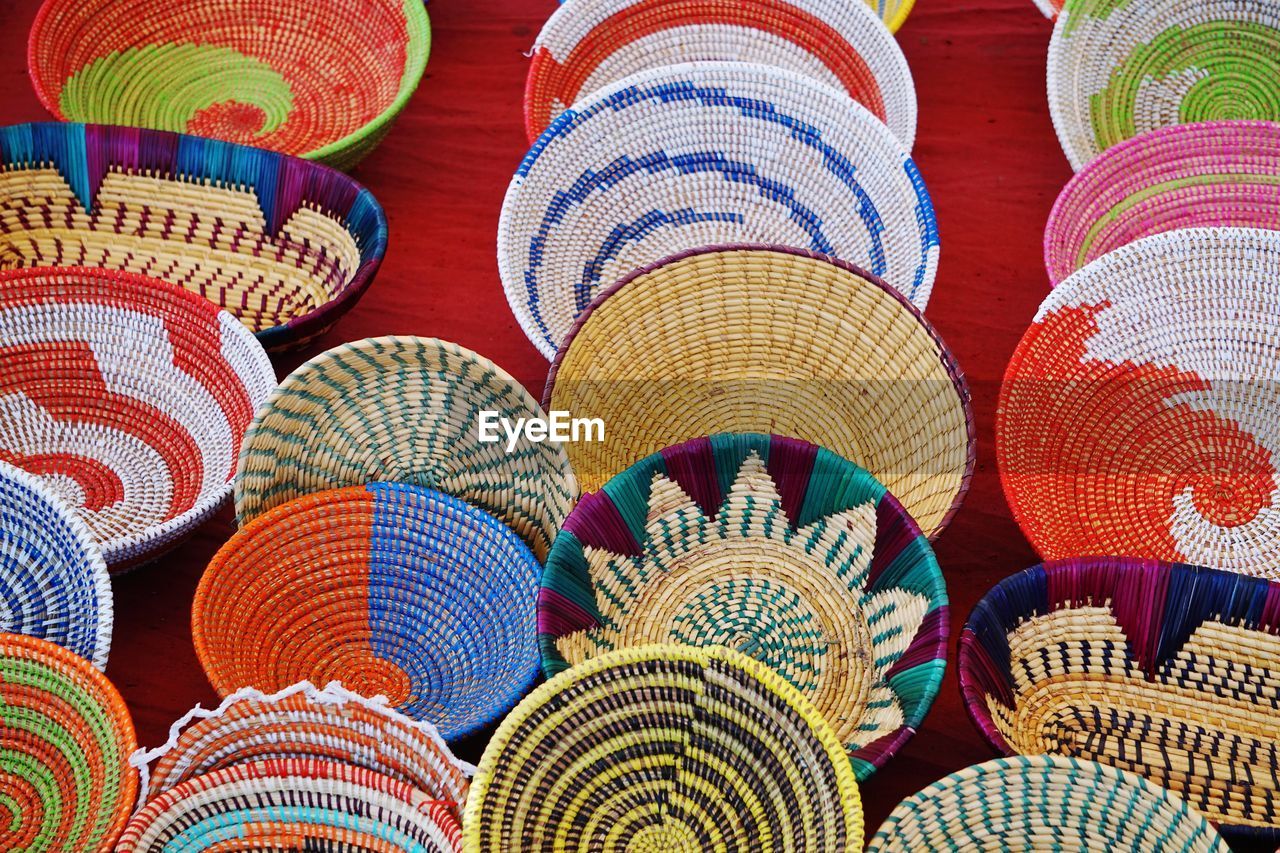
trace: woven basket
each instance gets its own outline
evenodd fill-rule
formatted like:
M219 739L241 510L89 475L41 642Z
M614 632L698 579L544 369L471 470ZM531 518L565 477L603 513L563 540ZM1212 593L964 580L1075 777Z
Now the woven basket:
M421 0L193 0L178 4L151 0L45 0L31 30L28 47L28 68L39 99L60 120L136 126L189 133L270 149L319 161L343 169L353 167L380 142L417 87L425 68L430 46L430 25Z
M1119 143L1079 172L1061 193L1050 215L1045 234L1045 263L1054 285L1090 261L1141 237L1181 228L1204 226L1235 226L1280 229L1280 124L1269 122L1213 122L1158 129Z
M386 247L387 229L382 209L367 190L339 172L271 152L194 137L130 128L57 124L27 124L0 128L0 268L86 265L152 275L183 286L224 307L254 331L269 350L299 346L329 329L362 296L380 265Z
M168 851L337 851L344 853L386 853L406 851L417 853L450 853L461 850L461 829L448 804L436 802L410 785L362 768L311 759L284 759L233 766L195 777L156 797L133 817L121 838L117 853L160 853Z
M1228 849L1208 821L1175 796L1137 776L1090 762L1047 756L998 759L969 767L934 783L898 805L868 844L868 853L922 853L926 851L991 850L1129 850L1150 853L1228 853Z
M241 529L215 556L202 578L193 605L192 624L196 651L213 686L223 697L245 686L274 692L303 679L322 684L332 679L365 696L385 695L399 711L414 719L430 721L450 741L473 733L512 707L532 683L538 672L535 601L540 565L525 545L502 522L455 498L411 485L372 484L309 495L271 510Z
M129 762L140 771L140 802L144 804L192 778L221 769L264 760L307 757L361 767L402 782L449 806L459 821L473 768L454 757L431 724L414 721L391 709L385 700L366 699L333 682L322 689L304 681L269 695L250 688L231 694L215 709L194 708L171 726L169 741L154 750L136 752Z
M850 95L888 125L908 151L912 146L916 127L916 95L909 67L894 37L867 5L836 0L576 0L556 11L545 24L535 44L525 92L525 123L530 143L536 140L558 114L576 101L631 74L664 65L693 61L748 61L783 67L819 80Z
M563 447L552 442L535 443L522 436L509 454L505 434L497 444L479 441L480 413L491 410L508 419L544 417L536 400L514 379L490 361L458 345L430 338L384 337L348 343L317 356L286 378L259 412L246 437L235 484L237 516L241 524L288 500L321 490L378 481L414 483L460 497L508 523L542 559L579 493Z
M928 300L938 259L939 241L931 201L913 161L887 127L844 93L783 68L746 63L706 62L661 67L628 77L594 94L557 118L529 152L508 189L498 230L499 266L509 303L530 340L550 359L577 317L597 292L635 269L690 247L726 242L757 241L804 247L845 258L882 277L921 308Z
M467 851L617 851L802 850L815 853L861 849L863 837L861 805L854 774L835 733L796 689L762 664L729 649L699 649L676 645L654 645L616 651L575 667L539 687L506 718L484 752L465 811Z
M538 619L544 670L551 675L611 650L655 643L734 647L771 667L799 689L831 725L848 752L860 781L875 772L912 736L935 698L944 672L948 631L946 590L940 568L925 537L897 500L866 472L823 448L781 436L722 434L668 448L633 465L578 504L554 545L540 584Z
M1096 761L1140 774L1180 796L1211 821L1280 842L1280 716L1280 584L1181 564L1102 557L1058 561L1026 570L1001 582L974 608L960 640L959 677L967 709L983 736L1002 753L1055 754Z
M84 518L112 571L136 565L173 546L219 508L228 496L241 439L255 409L276 383L273 369L261 346L244 326L209 302L177 286L135 274L83 268L35 269L0 272L0 458L39 476Z
M40 479L0 461L0 632L23 634L45 638L89 660L99 669L105 668L110 649L113 624L113 596L107 569L93 536L72 508Z
M1050 111L1062 148L1077 171L1106 149L1137 134L1165 126L1206 121L1250 119L1280 121L1280 4L1267 0L1066 0L1056 23L1048 54L1048 90Z
M28 853L110 853L134 805L137 781L126 760L136 747L133 725L123 701L113 685L84 659L46 640L15 634L0 634L0 789L3 793L5 819L0 825L0 849Z
M1274 414L1280 406L1280 341L1274 320L1280 313L1280 233L1247 229L1186 229L1143 238L1099 259L1064 281L1047 297L1014 354L1005 375L996 418L997 459L1008 503L1031 544L1047 559L1102 553L1191 563L1280 578L1279 425Z
M814 442L868 469L903 504L929 536L937 535L957 508L971 475L973 431L967 386L948 349L915 308L873 276L833 259L787 248L743 245L692 250L641 270L600 295L575 326L558 355L547 384L546 408L604 420L604 442L568 444L569 457L585 491L595 491L638 458L697 436L717 432L774 432Z

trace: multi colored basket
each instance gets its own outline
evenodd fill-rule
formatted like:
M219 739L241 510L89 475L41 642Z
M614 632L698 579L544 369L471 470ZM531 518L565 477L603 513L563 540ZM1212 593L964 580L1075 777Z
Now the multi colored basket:
M1270 0L1066 0L1056 23L1049 50L1047 79L1050 111L1062 148L1077 171L1106 149L1137 134L1165 126L1206 121L1250 119L1280 121L1280 5Z
M1149 853L1228 853L1228 849L1208 821L1177 797L1137 776L1091 762L1051 756L1002 758L966 768L935 783L899 804L869 843L867 853L921 853L925 851L990 850L1140 850Z
M536 593L541 566L521 540L500 521L455 498L408 484L374 484L316 493L277 507L244 526L215 556L202 578L193 604L192 625L196 651L214 688L224 697L245 686L277 691L302 679L321 684L334 679L364 696L385 695L402 714L435 724L449 741L475 732L512 707L537 676Z
M1055 754L1095 760L1141 775L1185 798L1199 813L1227 828L1280 840L1280 610L1280 585L1259 579L1179 564L1105 557L1058 561L1029 569L1000 582L975 608L960 639L959 674L966 707L984 737L1004 754Z
M1280 472L1280 426L1274 414L1280 409L1280 343L1275 320L1280 313L1280 233L1248 229L1184 229L1144 238L1110 253L1071 276L1049 294L1017 348L1006 371L996 417L997 458L1008 504L1031 543L1045 559L1102 553L1192 563L1280 578Z
M455 344L430 338L382 337L347 343L312 359L286 378L258 413L247 434L235 482L237 516L241 524L286 501L315 491L376 481L404 482L431 488L465 499L509 524L542 559L579 493L563 447L553 442L534 443L522 436L509 454L505 442L480 442L478 430L482 412L490 411L510 420L544 417L539 405L515 379L489 360Z
M535 42L525 93L525 123L530 143L536 140L555 117L576 101L631 74L664 65L694 61L748 61L783 67L819 80L855 99L888 125L908 151L914 143L916 124L916 95L909 67L894 37L867 5L836 0L578 0L553 12Z
M1052 20L1056 20L1063 7L1065 0L1034 0L1035 5L1044 16Z
M138 564L174 545L217 510L228 496L240 442L256 408L275 384L274 370L260 344L244 326L206 300L175 285L135 274L83 268L0 271L0 458L39 476L83 517L113 571Z
M663 851L844 851L862 848L862 811L854 773L835 733L796 689L763 664L727 648L700 649L676 645L656 645L615 651L570 669L539 687L503 721L484 753L468 802L464 821L467 851Z
M935 698L944 673L948 633L947 600L943 576L927 540L902 506L870 474L823 448L777 435L721 434L668 448L633 465L578 504L555 543L542 578L538 604L538 626L544 669L549 676L615 649L657 643L734 647L769 666L798 688L830 724L848 752L860 781L875 772L912 736Z
M948 349L916 309L876 277L835 259L783 247L739 245L695 249L641 270L599 295L566 339L549 376L545 402L549 409L604 419L605 441L568 444L570 459L585 491L594 491L643 456L700 435L718 432L773 432L809 440L868 469L903 504L929 536L938 534L958 506L973 469L973 430L967 385Z
M0 128L0 268L86 265L152 275L180 285L225 308L255 332L268 350L299 346L330 328L360 297L373 279L386 249L387 229L382 209L367 190L340 172L275 153L201 138L132 128L68 124L27 124Z
M410 785L363 768L311 759L284 759L227 767L188 780L152 800L131 819L121 839L116 853L160 853L164 851L340 851L347 853L461 853L461 829L448 804L436 802Z
M370 699L351 692L335 681L322 689L304 681L269 695L248 687L230 695L213 711L197 706L172 725L168 741L156 749L134 753L129 762L139 770L141 786L139 801L144 804L192 778L225 768L269 759L310 758L361 767L409 785L451 809L459 822L473 768L456 759L431 724L415 721L393 710L384 698Z
M0 849L28 853L63 853L67 851L110 853L134 805L137 781L126 760L136 747L133 725L123 700L109 681L83 658L46 640L15 634L0 634L0 791L3 797L5 819L0 825Z
M430 24L421 0L203 0L177 4L151 0L44 0L28 39L28 66L37 94L48 110L61 120L137 126L190 133L285 152L344 168L352 167L380 142L417 87L425 68L430 46Z
M1045 234L1045 261L1051 282L1055 284L1098 257L1141 237L1181 228L1208 226L1235 226L1280 229L1280 123L1231 121L1172 126L1148 132L1113 146L1077 174L1059 196L1050 215Z
M0 461L0 632L30 635L47 639L91 661L99 669L105 668L110 650L113 624L113 596L107 569L93 536L73 510L40 479Z
M921 308L928 300L938 260L939 240L932 205L916 166L895 136L865 108L823 83L781 68L748 63L706 62L661 67L624 78L558 116L522 162L507 192L498 231L499 267L509 303L529 338L549 359L593 296L619 278L672 253L711 243L758 241L803 247L848 259L882 277Z

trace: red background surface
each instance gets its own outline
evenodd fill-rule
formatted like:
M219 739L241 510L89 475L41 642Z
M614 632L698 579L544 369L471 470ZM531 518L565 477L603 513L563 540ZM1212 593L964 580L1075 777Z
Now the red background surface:
M1045 96L1045 56L1051 27L1028 0L920 0L898 36L911 66L919 97L919 131L914 154L936 205L942 240L940 269L927 314L952 348L972 384L978 432L977 472L964 506L936 545L951 596L954 636L974 603L994 582L1037 561L1007 510L994 464L992 422L1000 374L1048 286L1041 258L1042 229L1054 198L1071 173L1053 134ZM504 299L495 262L495 227L506 186L526 147L522 129L521 104L528 50L555 0L431 0L433 50L422 86L386 140L353 174L379 198L389 218L390 247L379 277L357 307L308 353L276 361L281 376L311 354L351 339L394 333L448 338L494 359L540 397L548 365L521 333ZM170 724L198 701L209 707L217 701L195 658L188 627L192 595L205 564L232 529L227 510L164 560L115 581L116 629L108 673L128 701L142 746L161 744ZM955 680L953 641L946 683L917 737L863 787L869 836L898 801L951 771L993 757L964 714ZM0 0L0 123L48 119L25 75L25 40L39 0ZM461 746L465 758L478 759L479 742Z

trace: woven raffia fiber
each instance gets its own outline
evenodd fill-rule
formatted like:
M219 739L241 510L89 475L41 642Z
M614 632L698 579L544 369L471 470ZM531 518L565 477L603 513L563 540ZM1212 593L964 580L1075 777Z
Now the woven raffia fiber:
M136 745L132 721L120 695L107 679L85 659L46 640L15 634L0 634L0 789L3 793L5 818L0 824L0 849L28 853L109 853L134 805L138 781L126 761Z
M1228 849L1208 821L1179 798L1137 776L1091 762L1048 756L1001 758L969 767L934 783L898 805L868 844L868 853L921 853L925 851L1022 850L1129 850L1150 853L1228 853Z
M178 4L149 0L45 0L29 35L28 66L38 96L49 111L62 120L136 126L189 133L285 152L344 168L352 167L379 143L420 82L430 47L430 26L421 0L194 0Z
M916 125L916 94L908 65L895 39L876 14L863 4L841 0L576 0L552 14L536 39L525 92L525 123L530 143L536 140L557 115L576 101L631 74L664 65L694 61L747 61L783 67L819 80L850 95L888 125L908 151L913 145Z
M285 379L257 415L246 437L235 483L237 517L242 524L281 503L311 492L374 481L401 482L428 487L462 498L508 523L542 559L577 497L578 488L562 445L549 442L535 443L522 435L509 454L505 433L496 444L479 441L480 413L490 411L511 420L545 417L537 402L516 380L487 359L455 344L431 338L383 337L343 344L310 360Z
M93 266L146 274L178 284L225 308L253 330L269 350L299 346L330 328L358 299L372 281L386 250L387 226L381 207L365 188L339 172L280 154L201 138L132 128L65 124L26 124L0 128L0 269L39 266Z
M1233 121L1180 125L1151 131L1115 145L1078 173L1061 192L1047 222L1044 245L1046 268L1054 285L1095 258L1144 236L1189 227L1232 226L1280 229L1280 123Z
M312 759L291 758L232 766L190 779L152 800L133 817L121 838L117 853L160 853L167 851L331 851L345 853L453 853L461 850L461 830L451 808L407 784L363 768Z
M901 502L930 537L943 529L964 494L972 469L972 422L967 385L948 349L916 309L876 277L836 260L782 247L722 246L689 251L642 270L600 295L569 335L553 366L546 393L546 407L605 421L605 441L569 443L568 454L584 491L594 491L638 459L673 444L714 432L770 432L797 437L827 448L870 471Z
M975 607L962 634L959 659L960 681L968 711L985 738L1003 753L1054 754L1094 760L1142 775L1186 799L1191 806L1224 829L1280 840L1280 584L1182 564L1101 557L1058 561L1031 568L1001 582Z
M815 80L778 67L746 63L706 62L658 67L618 81L561 114L526 154L507 192L498 231L499 266L509 304L530 340L549 358L596 293L640 267L694 246L749 241L797 246L845 258L880 276L921 308L927 303L938 261L939 241L932 205L916 166L895 136L879 120L845 94Z
M781 436L722 434L668 448L636 463L578 504L558 536L541 579L538 616L544 670L550 675L614 649L657 643L733 647L763 662L798 688L831 725L847 750L860 781L882 766L913 734L936 696L945 668L948 625L945 583L928 541L901 505L870 474L823 448Z
M361 767L402 782L449 806L459 820L473 768L455 758L432 725L400 715L383 698L369 699L346 689L337 681L319 689L305 680L270 695L249 687L232 694L211 711L197 706L172 725L168 741L156 749L134 753L129 762L139 770L141 792L138 800L144 804L189 779L228 767L270 759L311 757Z
M1058 18L1049 49L1047 78L1050 111L1061 145L1076 171L1109 147L1145 131L1177 124L1223 120L1280 120L1280 4L1267 0L1067 0Z
M0 461L0 632L24 634L45 638L89 660L99 669L105 668L111 644L113 621L113 596L107 568L92 534L71 507L39 478Z
M173 546L216 511L228 497L241 440L256 408L275 385L274 371L261 345L243 325L211 303L175 285L135 274L84 268L35 268L0 273L0 458L38 476L83 517L113 571L138 564Z
M472 733L512 707L537 676L538 658L535 625L539 562L518 537L498 520L453 497L415 486L383 483L316 493L276 507L246 525L216 554L202 578L193 604L192 625L196 651L213 686L223 697L243 687L277 691L303 679L322 684L335 679L364 696L385 695L396 709L413 719L431 721L449 741Z
M1004 377L996 419L996 454L1008 504L1031 544L1046 559L1103 553L1192 563L1270 577L1280 576L1280 478L1275 467L1280 449L1280 342L1275 319L1280 313L1280 232L1228 228L1173 231L1141 239L1101 258L1065 280L1048 295L1014 353Z
M485 750L467 805L464 824L467 851L680 851L843 851L862 848L862 808L853 771L835 733L797 690L769 668L729 648L701 649L677 645L655 645L619 650L572 668L539 687L505 719Z

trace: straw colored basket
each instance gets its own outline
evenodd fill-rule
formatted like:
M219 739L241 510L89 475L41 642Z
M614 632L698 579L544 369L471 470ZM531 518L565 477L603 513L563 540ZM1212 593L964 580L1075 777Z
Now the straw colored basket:
M912 853L983 850L1129 850L1150 853L1228 853L1228 849L1208 821L1175 796L1137 776L1090 762L1047 756L999 759L968 767L933 784L899 804L869 843L867 853Z
M223 697L244 686L277 691L302 679L322 684L332 679L365 696L385 695L402 714L435 724L447 740L473 733L513 706L537 676L536 593L541 566L525 545L502 522L455 498L411 485L372 484L317 493L274 508L244 527L214 556L197 589L192 618L196 651L213 686Z
M535 141L558 114L576 101L631 74L664 65L694 61L748 61L783 67L819 80L850 95L888 125L906 149L912 148L916 126L916 94L907 62L891 33L869 6L837 0L576 0L556 11L545 24L535 44L525 92L525 122L530 142Z
M385 698L367 699L333 682L322 689L304 681L268 695L249 687L231 694L213 711L197 706L172 725L168 741L156 749L134 753L129 762L139 770L141 786L140 801L144 804L188 780L223 768L271 759L310 757L365 768L409 785L449 807L460 821L472 768L455 758L432 725L407 718L390 707Z
M134 805L137 781L126 760L136 747L133 725L122 699L109 681L83 658L46 640L15 634L0 634L0 790L3 794L5 819L0 825L0 849L28 853L110 853Z
M968 711L985 738L1003 753L1054 754L1094 760L1141 775L1181 796L1207 818L1228 828L1280 842L1280 722L1275 711L1280 688L1280 584L1181 564L1103 557L1059 561L1028 569L1001 582L974 608L960 642L960 682Z
M897 500L866 472L823 448L781 436L722 434L668 448L633 465L578 504L555 543L541 581L538 615L544 669L549 676L614 649L657 643L734 647L771 667L799 689L830 724L848 752L860 781L875 772L913 735L936 695L944 672L948 631L946 591L941 571L926 538Z
M731 650L657 644L613 652L566 671L534 691L503 722L483 754L464 820L468 853L581 850L612 851L844 851L862 848L862 811L854 773L834 732L795 688L763 664Z
M40 101L59 119L180 131L285 152L346 169L354 165L379 143L420 82L430 48L430 26L421 0L198 0L176 4L152 0L45 0L31 31L28 48L29 71Z
M121 838L117 853L160 853L168 851L340 851L347 853L447 853L461 850L461 830L450 808L407 784L359 767L308 759L284 759L230 767L192 778L155 798L133 817Z
M1235 121L1180 125L1148 132L1113 146L1077 174L1060 195L1050 215L1045 234L1045 263L1054 285L1090 261L1141 237L1181 228L1204 226L1235 226L1280 229L1280 123Z
M916 309L877 278L844 263L791 248L743 245L694 250L643 269L601 294L580 320L559 353L548 380L547 407L605 421L605 441L567 445L571 461L585 491L595 491L637 459L671 445L714 432L772 432L809 440L868 469L908 510L927 534L936 536L959 504L972 471L972 423L967 386L948 349Z
M624 78L561 114L536 143L519 168L507 192L498 231L499 267L509 303L529 339L549 358L596 293L637 268L689 247L728 242L756 241L803 247L848 259L879 275L921 308L928 300L938 260L939 240L931 202L914 163L893 134L865 108L823 83L782 68L748 63L706 62L661 67Z
M508 523L542 559L579 493L563 447L551 442L535 443L522 435L511 453L506 452L507 437L493 444L479 441L480 414L488 410L512 421L545 416L535 399L513 378L489 360L455 344L430 338L382 337L347 343L312 359L286 378L258 413L246 437L235 482L236 513L241 524L290 499L321 490L378 481L414 483L460 497Z
M275 384L274 370L261 346L244 326L209 302L177 286L135 274L83 268L0 271L0 458L39 476L82 515L112 570L137 565L174 545L217 510L229 494L240 442L256 408Z
M330 328L363 294L381 263L388 234L382 209L367 190L339 172L279 154L206 139L132 128L57 124L27 124L0 128L0 268L85 265L151 275L181 285L228 310L257 334L268 350L299 346Z
M1169 125L1220 120L1280 120L1280 5L1271 0L1066 0L1056 23L1048 54L1048 88L1050 111L1062 148L1077 171L1106 149L1137 134Z
M107 569L93 536L72 508L40 479L0 461L0 632L24 634L45 638L89 660L99 669L105 668L111 644L113 621L113 596Z
M1186 229L1143 238L1099 259L1064 281L1047 297L1014 354L1005 375L996 418L997 460L1009 505L1031 543L1045 559L1104 553L1191 563L1280 578L1280 421L1280 343L1275 320L1280 313L1280 233L1248 229Z

